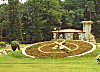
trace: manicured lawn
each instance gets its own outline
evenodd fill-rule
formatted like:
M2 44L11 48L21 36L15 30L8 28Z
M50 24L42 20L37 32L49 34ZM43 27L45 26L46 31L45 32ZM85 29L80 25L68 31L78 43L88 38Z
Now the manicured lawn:
M34 59L26 57L21 54L21 51L11 52L7 54L9 55L3 56L5 55L1 56L0 57L0 72L100 72L100 65L97 65L96 59L96 55L100 52L100 47L96 47L98 48L93 52L89 54L79 57L65 58L57 58L53 59L49 58L45 59ZM25 46L20 46L22 47L26 46L24 45ZM100 45L98 44L97 44L98 46Z

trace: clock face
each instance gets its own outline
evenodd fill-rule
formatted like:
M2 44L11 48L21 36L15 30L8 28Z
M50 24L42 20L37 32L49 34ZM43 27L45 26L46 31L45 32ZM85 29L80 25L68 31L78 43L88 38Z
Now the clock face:
M25 53L26 51L26 55L27 54L30 56L34 56L36 58L61 58L74 56L81 55L91 50L93 47L91 44L83 41L65 41L63 44L62 41L57 41L55 44L55 41L47 41L49 42L45 42L37 43L35 44L30 47L26 48Z

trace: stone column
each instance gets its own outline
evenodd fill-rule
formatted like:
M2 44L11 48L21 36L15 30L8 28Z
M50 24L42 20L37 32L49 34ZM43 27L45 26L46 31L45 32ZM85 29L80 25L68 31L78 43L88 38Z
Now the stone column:
M85 33L85 39L88 41L90 41L91 29L91 24L93 24L93 21L83 21L81 22L83 25L83 30Z
M57 38L57 33L53 33L53 39L56 40Z

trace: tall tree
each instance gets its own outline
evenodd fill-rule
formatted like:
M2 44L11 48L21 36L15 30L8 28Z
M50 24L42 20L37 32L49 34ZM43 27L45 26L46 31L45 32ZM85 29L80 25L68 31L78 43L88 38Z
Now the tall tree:
M83 18L84 6L84 0L66 0L63 2L60 1L60 3L63 9L62 23L62 27L65 28L73 28L82 29L82 25L80 25L80 18Z
M62 14L60 9L60 5L58 1L59 0L30 0L26 2L27 8L24 12L23 16L24 30L26 34L25 36L26 36L30 39L28 40L33 40L31 39L39 41L40 40L50 40L51 38L51 30L53 30L53 28L59 26L61 24L61 20Z
M23 15L23 23L25 35L26 38L27 36L27 39L25 39L31 41L32 39L36 41L42 40L43 39L43 35L41 29L43 21L42 18L42 8L43 10L42 5L40 2L39 0L39 2L35 0L30 0L32 1L28 1L26 4L27 8L24 12Z
M96 38L97 42L100 42L100 0L94 0L95 6L96 16L96 20L94 26L94 34Z
M22 32L21 28L22 30L22 25L21 21L20 12L19 4L19 0L9 0L8 2L9 6L8 4L9 8L9 20L8 24L9 22L8 34L9 35L7 35L10 40L13 39L18 39L18 40L22 39Z
M8 24L8 5L4 4L3 4L1 5L0 6L0 33L1 37L0 35L1 40L6 40L4 39L2 38L5 37L6 37L6 33L8 33L6 31L8 27L7 22Z

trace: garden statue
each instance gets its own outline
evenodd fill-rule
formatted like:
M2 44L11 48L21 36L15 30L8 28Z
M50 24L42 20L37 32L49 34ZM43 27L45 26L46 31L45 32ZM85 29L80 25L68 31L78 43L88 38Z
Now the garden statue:
M12 41L11 44L12 50L14 51L18 48L19 51L20 49L18 41Z

